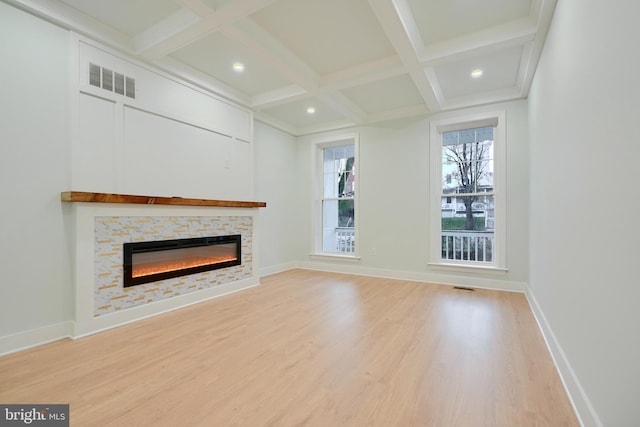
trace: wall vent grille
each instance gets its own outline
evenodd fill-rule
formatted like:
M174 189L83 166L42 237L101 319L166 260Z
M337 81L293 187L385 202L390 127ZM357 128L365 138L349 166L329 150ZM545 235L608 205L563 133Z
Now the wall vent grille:
M459 286L455 286L452 288L456 290L471 291L476 291L474 290L476 289L467 287Z
M114 71L92 63L89 63L89 84L117 94L123 95L133 99L135 99L135 79Z

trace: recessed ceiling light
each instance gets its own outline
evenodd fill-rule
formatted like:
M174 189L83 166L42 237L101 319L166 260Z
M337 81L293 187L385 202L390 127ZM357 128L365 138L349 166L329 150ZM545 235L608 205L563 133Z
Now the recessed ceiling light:
M481 69L475 69L471 71L471 77L474 78L478 78L482 76L483 74L483 70Z
M233 69L237 72L241 72L244 71L245 67L243 63L237 62L236 61L233 65Z
M314 114L316 111L315 107L311 106L308 106L306 110L308 114Z

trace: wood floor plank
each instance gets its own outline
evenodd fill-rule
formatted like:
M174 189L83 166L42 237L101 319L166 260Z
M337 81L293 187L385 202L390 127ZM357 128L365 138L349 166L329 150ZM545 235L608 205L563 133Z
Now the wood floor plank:
M471 292L440 285L300 270L294 270L262 278L261 286L205 302L74 341L64 340L0 358L0 403L70 403L71 425L77 426L391 426L575 426L579 425L523 294L481 290Z

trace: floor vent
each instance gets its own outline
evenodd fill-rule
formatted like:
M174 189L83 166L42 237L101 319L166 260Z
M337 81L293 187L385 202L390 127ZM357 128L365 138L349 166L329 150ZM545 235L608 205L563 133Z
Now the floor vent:
M135 99L135 79L114 71L92 63L89 63L89 81L90 85L98 87L102 89Z
M473 288L457 286L455 286L452 288L458 290L471 291L475 291L475 289Z

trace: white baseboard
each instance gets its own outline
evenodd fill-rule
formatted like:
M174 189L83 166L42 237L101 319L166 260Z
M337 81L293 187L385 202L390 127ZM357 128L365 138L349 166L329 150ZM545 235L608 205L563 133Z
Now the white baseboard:
M302 261L297 264L297 268L312 270L369 276L375 277L422 282L452 286L461 286L493 290L524 293L527 287L526 283L517 281L504 280L486 277L442 274L427 272L416 272L365 267L348 263L332 263L312 261Z
M163 300L111 314L76 322L67 321L2 337L0 337L0 356L9 354L55 341L66 338L76 339L96 333L191 305L259 285L259 279L251 278L230 284L224 285Z
M299 268L299 264L296 262L289 262L259 269L259 276L262 277L274 274L297 268Z
M601 427L603 426L589 400L553 331L530 288L527 286L525 294L542 334L563 384L576 413L579 421L583 427Z
M259 285L259 278L251 278L223 285L162 300L97 317L93 317L75 322L73 338L79 338L116 327L185 307L218 297Z
M65 321L58 323L6 336L0 338L0 356L16 352L66 338L71 338L73 333L73 321Z

